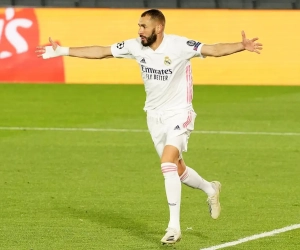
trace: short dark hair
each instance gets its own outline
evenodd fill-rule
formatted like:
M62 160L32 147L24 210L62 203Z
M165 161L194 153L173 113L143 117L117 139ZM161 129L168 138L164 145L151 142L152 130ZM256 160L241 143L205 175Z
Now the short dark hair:
M161 11L157 9L151 9L146 11L141 14L141 18L142 17L148 16L147 15L151 17L151 19L154 19L158 21L164 26L165 26L165 17Z

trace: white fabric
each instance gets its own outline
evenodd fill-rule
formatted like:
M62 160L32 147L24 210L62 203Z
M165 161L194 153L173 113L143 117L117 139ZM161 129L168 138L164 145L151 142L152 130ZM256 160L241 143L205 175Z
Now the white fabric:
M194 125L196 114L193 110L189 109L190 110L186 110L168 111L163 112L147 111L147 121L148 129L150 133L156 150L160 158L161 158L165 145L171 145L177 147L180 153L187 151L187 147L188 141L190 134L194 129Z
M46 46L45 48L46 52L42 55L43 59L47 59L56 57L61 56L68 56L69 54L69 47L62 47L58 45L55 51L52 46Z
M180 177L181 182L190 187L204 191L208 196L211 196L215 194L215 190L212 186L212 184L204 179L193 169L187 166L185 171Z
M141 39L139 38L127 40L122 42L113 44L111 48L112 55L117 58L130 58L136 60L140 67L141 75L145 85L146 96L146 100L144 108L145 111L154 110L164 110L187 109L192 107L193 90L192 75L192 71L190 59L194 57L203 57L201 53L202 43L183 37L175 35L168 35L164 34L163 40L159 47L154 51L149 47L144 47L141 43Z
M177 168L176 164L172 163L163 163L161 164L161 168L164 178L166 195L169 207L170 217L169 221L168 228L172 228L178 230L176 231L180 231L180 216L181 194L181 183L177 172Z

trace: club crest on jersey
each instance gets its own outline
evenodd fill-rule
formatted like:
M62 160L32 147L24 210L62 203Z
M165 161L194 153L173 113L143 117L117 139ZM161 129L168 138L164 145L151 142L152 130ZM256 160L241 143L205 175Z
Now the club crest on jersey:
M187 40L187 45L192 46L194 46L196 43L197 42L193 40L189 40L188 42Z
M164 60L164 64L168 66L173 62L171 60L167 55Z
M117 43L116 47L119 49L122 49L124 46L124 41Z

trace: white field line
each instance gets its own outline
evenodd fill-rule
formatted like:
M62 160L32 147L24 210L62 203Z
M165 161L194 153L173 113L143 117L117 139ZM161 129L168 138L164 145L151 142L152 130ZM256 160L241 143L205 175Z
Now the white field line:
M250 241L255 240L262 238L273 236L277 234L283 233L289 231L297 229L300 229L300 224L293 224L295 225L288 226L280 229L276 229L272 231L254 235L248 237L242 238L238 240L226 243L223 244L201 249L199 250L215 250L224 248L237 245L243 243Z
M148 130L142 129L125 129L103 128L64 128L56 127L58 128L44 127L0 127L0 130L8 130L41 131L75 131L96 132L127 132L131 133L142 132L148 132ZM295 132L256 132L236 131L193 131L193 133L200 134L218 134L239 135L264 135L283 136L300 136L300 131L299 133Z

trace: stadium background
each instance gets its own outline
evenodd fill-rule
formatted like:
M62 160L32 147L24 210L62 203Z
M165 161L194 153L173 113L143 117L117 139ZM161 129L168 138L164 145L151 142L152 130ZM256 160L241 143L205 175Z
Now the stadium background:
M299 250L300 211L299 186L300 138L300 87L291 85L300 85L299 42L299 0L108 0L0 0L0 54L0 109L0 250L166 250L159 242L164 233L168 214L160 163L147 130L143 108L145 94L136 62L127 59L90 60L62 57L49 60L38 59L34 53L36 46L47 44L49 35L63 46L105 45L136 36L140 12L153 7L163 8L167 18L167 33L174 33L207 42L240 41L240 32L243 28L249 38L258 36L265 47L261 55L245 52L222 58L192 59L195 80L193 105L197 115L195 130L190 138L188 154L184 156L187 163L208 180L220 180L222 184L221 202L222 214L218 220L211 220L206 203L206 195L198 190L191 190L183 184L181 223L183 238L175 250L221 249L236 250ZM265 231L271 237L255 238Z
M135 84L142 83L137 63L133 60L119 59L82 61L75 58L57 58L45 61L36 58L34 51L37 45L47 45L49 36L64 46L107 45L137 36L137 25L138 19L143 9L103 8L48 8L55 7L55 0L46 8L31 8L19 6L0 8L1 32L0 60L2 66L0 70L0 82L76 83ZM262 5L261 9L174 9L163 9L167 19L166 33L182 35L205 43L228 42L237 42L241 40L240 32L244 29L248 38L257 36L264 45L263 53L259 55L252 53L239 53L229 57L200 59L193 59L194 84L236 84L259 85L299 85L300 69L299 64L300 50L296 49L300 43L300 36L295 35L293 24L300 23L300 10L274 10L264 8L278 7L276 4L272 5ZM281 1L286 3L279 7L286 6L295 7L291 1ZM71 5L81 1L66 1L57 2ZM26 0L22 1L11 1L17 4L26 4ZM22 19L23 24L9 25ZM132 7L139 6L137 2L132 1ZM35 5L39 5L43 2L34 1ZM34 4L28 0L28 5ZM106 2L106 7L112 6ZM130 2L125 5L130 8Z

